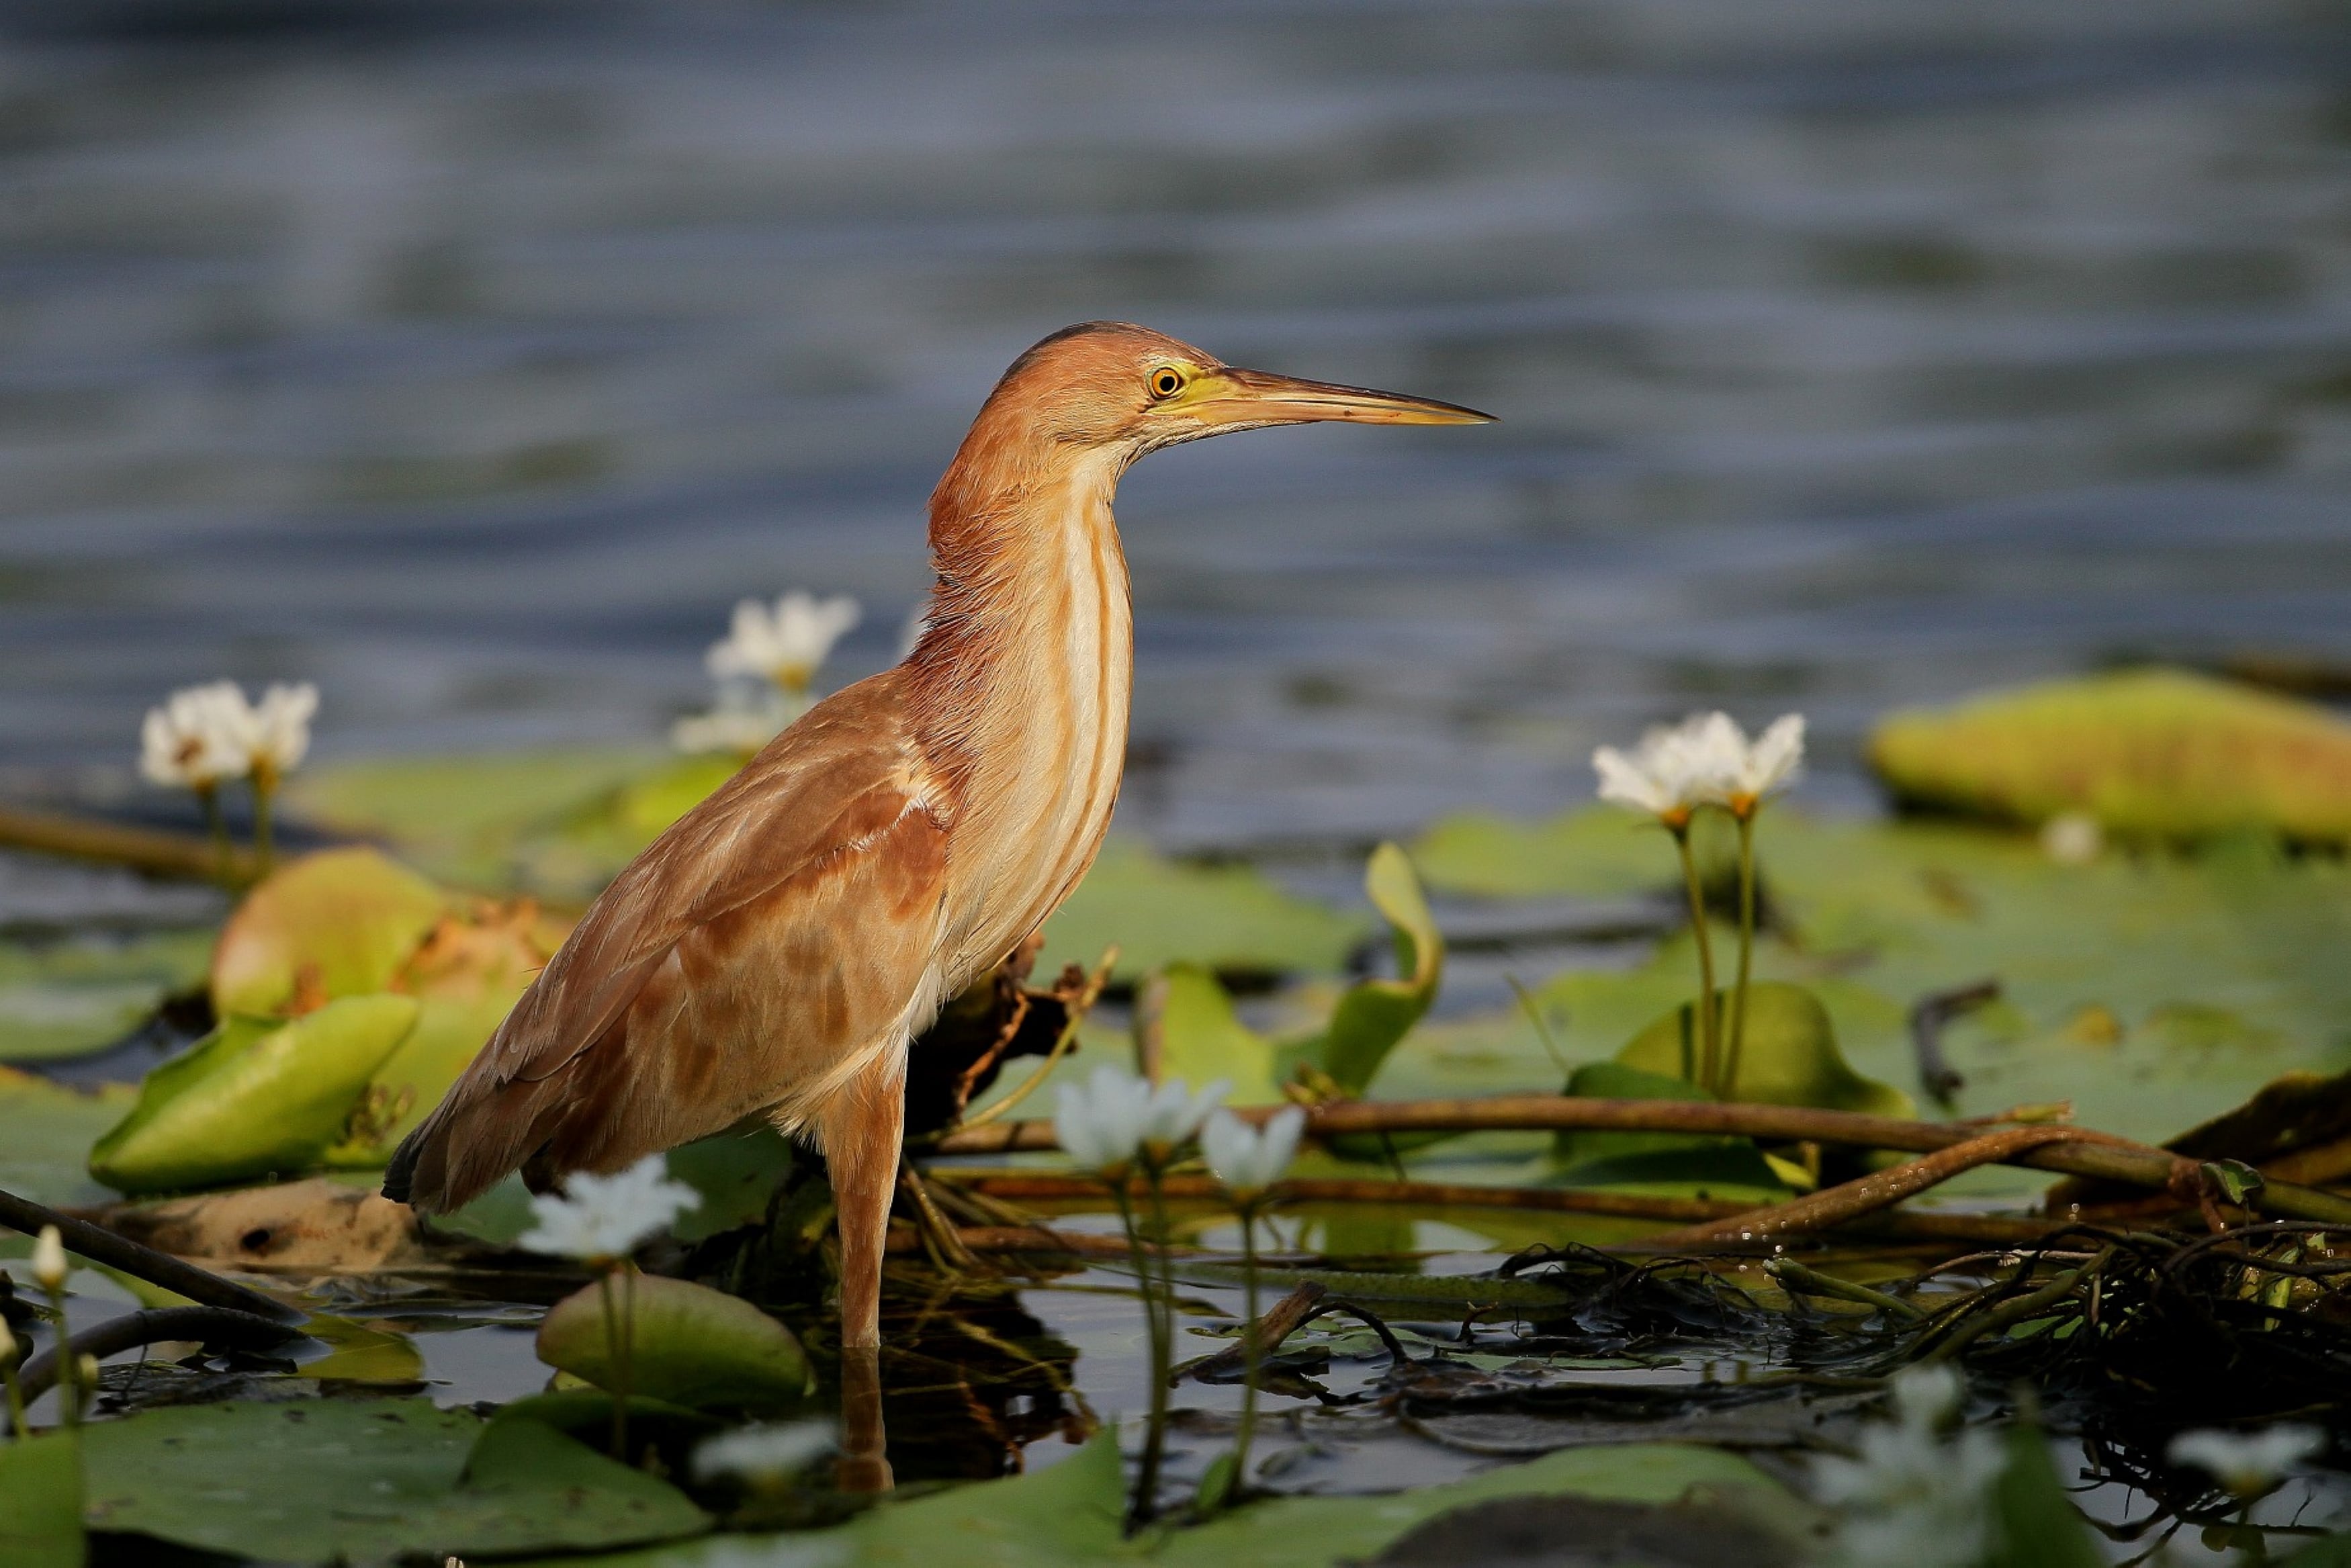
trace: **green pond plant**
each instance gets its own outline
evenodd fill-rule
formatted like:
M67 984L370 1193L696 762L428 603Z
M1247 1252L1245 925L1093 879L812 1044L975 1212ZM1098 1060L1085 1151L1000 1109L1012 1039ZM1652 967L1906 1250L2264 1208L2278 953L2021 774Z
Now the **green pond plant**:
M669 1179L666 1158L656 1153L607 1178L583 1172L569 1178L562 1193L533 1196L530 1203L537 1225L519 1238L519 1245L531 1251L579 1260L596 1271L611 1369L611 1457L627 1463L627 1419L633 1345L634 1269L630 1256L639 1245L701 1201L695 1189Z
M1211 1511L1228 1499L1246 1494L1263 1347L1259 1341L1259 1286L1254 1226L1273 1189L1293 1161L1305 1123L1304 1109L1293 1105L1278 1111L1256 1127L1221 1107L1210 1114L1200 1131L1200 1145L1209 1170L1224 1189L1242 1226L1245 1315L1242 1329L1244 1361L1243 1406L1234 1449L1204 1480L1201 1492L1204 1508Z
M1081 1084L1060 1086L1053 1125L1060 1146L1078 1165L1105 1181L1125 1235L1145 1315L1150 1377L1149 1411L1142 1459L1127 1519L1131 1530L1152 1519L1165 1445L1173 1336L1174 1283L1169 1255L1164 1179L1230 1086L1221 1080L1196 1093L1179 1077L1155 1085L1115 1065L1104 1064ZM1130 1192L1130 1179L1138 1174L1144 1179L1162 1266L1155 1272Z
M1755 931L1756 895L1754 824L1764 803L1792 783L1802 759L1804 721L1801 714L1783 715L1751 742L1729 716L1719 711L1691 716L1677 726L1652 728L1631 753L1604 745L1593 754L1601 799L1651 815L1672 836L1682 869L1699 971L1698 1084L1721 1097L1729 1098L1743 1052ZM1690 838L1697 812L1709 807L1727 813L1737 826L1739 851L1739 949L1727 1028L1721 1014L1702 878Z

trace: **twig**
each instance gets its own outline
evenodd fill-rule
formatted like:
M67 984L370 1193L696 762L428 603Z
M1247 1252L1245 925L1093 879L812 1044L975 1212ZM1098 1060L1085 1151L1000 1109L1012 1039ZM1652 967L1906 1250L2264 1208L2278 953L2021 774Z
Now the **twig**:
M1584 1189L1535 1188L1345 1179L1295 1179L1280 1183L1277 1193L1288 1201L1382 1204L1536 1210L1677 1224L1753 1213L1755 1206L1730 1200L1671 1198ZM1865 1216L1854 1228L1876 1238L2026 1242L2036 1241L2061 1226L2059 1221L2022 1216L1950 1213L1923 1214L1902 1213ZM957 1170L946 1179L978 1193L1017 1199L1084 1199L1099 1194L1099 1181L1050 1172L973 1173ZM1222 1189L1207 1177L1165 1178L1166 1196L1177 1199L1221 1199Z
M1828 1228L1903 1201L1965 1171L2010 1159L2033 1149L2079 1137L2077 1128L2041 1127L2011 1129L1982 1135L1916 1159L1781 1204L1647 1238L1647 1244L1661 1251L1677 1251L1724 1242L1750 1241L1792 1231L1809 1231Z
M972 1226L958 1228L956 1232L960 1244L973 1253L1060 1253L1081 1257L1127 1258L1129 1250L1123 1238L1057 1230L1040 1226ZM924 1238L908 1231L893 1231L887 1239L884 1249L891 1253L925 1252Z
M204 1304L252 1314L280 1324L303 1322L305 1314L282 1303L97 1225L10 1193L0 1191L0 1224L32 1237L45 1226L56 1225L67 1250L92 1262L112 1267Z
M2071 1294L2085 1276L2097 1272L2113 1254L2114 1249L2108 1246L2091 1260L2056 1277L2046 1284L2024 1295L2011 1299L1953 1327L1946 1337L1920 1358L1922 1365L1948 1361L1983 1334L2023 1322Z
M1957 1090L1964 1086L1965 1077L1951 1066L1942 1049L1941 1037L1944 1028L1959 1018L2001 998L2001 983L1994 979L1923 995L1910 1009L1907 1022L1922 1088L1936 1104L1948 1109Z
M1776 1257L1764 1264L1765 1271L1793 1293L1843 1300L1870 1306L1892 1315L1916 1322L1924 1320L1926 1314L1911 1303L1856 1282L1817 1272L1791 1258Z
M1499 1096L1481 1098L1383 1102L1339 1101L1310 1109L1308 1132L1318 1137L1403 1131L1580 1130L1687 1132L1757 1137L1768 1142L1810 1142L1929 1154L1977 1136L1978 1129L1849 1112L1752 1103L1622 1099L1556 1096ZM2073 1140L2022 1152L2005 1163L2173 1191L2191 1202L2199 1179L2197 1162L2090 1129L2068 1128ZM993 1154L1057 1148L1050 1122L1031 1120L946 1136L935 1147L938 1154ZM2351 1198L2273 1180L2256 1198L2260 1208L2279 1217L2319 1220L2351 1230ZM1276 1107L1244 1107L1236 1114L1260 1121Z
M257 872L251 854L231 850L225 864L219 848L205 836L135 826L13 806L0 806L0 846L127 867L151 875L193 881L218 882L225 879L235 886L251 881Z
M982 1127L1005 1116L1043 1083L1075 1043L1081 1024L1101 995L1118 957L1119 949L1114 944L1105 949L1096 968L1079 994L1068 1002L1065 1024L1043 1063L1007 1096L977 1115L963 1119L958 1132Z
M1260 1358L1270 1355L1289 1335L1312 1319L1327 1293L1323 1283L1311 1280L1302 1282L1254 1321L1244 1325L1233 1344L1172 1370L1176 1381L1187 1376L1202 1382L1228 1381L1242 1373L1252 1340Z
M252 1314L213 1305L141 1310L119 1316L87 1330L26 1363L17 1375L24 1398L29 1403L56 1386L62 1355L101 1358L135 1347L167 1341L195 1341L238 1349L267 1349L302 1336L299 1329Z

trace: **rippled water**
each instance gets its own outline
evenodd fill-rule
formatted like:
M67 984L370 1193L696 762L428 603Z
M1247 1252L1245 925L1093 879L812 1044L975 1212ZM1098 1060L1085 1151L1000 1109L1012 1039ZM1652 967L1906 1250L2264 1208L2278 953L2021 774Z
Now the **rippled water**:
M1815 715L1825 798L1862 800L1854 742L1885 705L2151 651L2202 659L2276 649L2351 661L2351 37L2320 8L2240 0L1887 5L1841 0L1597 0L1592 4L639 5L382 7L105 0L59 31L50 7L7 6L0 98L0 753L20 786L116 781L141 708L171 682L220 674L318 679L329 754L654 736L703 695L698 656L737 596L806 584L867 601L841 673L884 663L922 587L921 501L995 373L1029 341L1072 319L1134 317L1247 363L1408 389L1500 412L1490 430L1279 431L1155 457L1123 497L1139 610L1138 759L1123 821L1177 843L1399 827L1463 802L1534 812L1588 793L1587 748L1697 701Z

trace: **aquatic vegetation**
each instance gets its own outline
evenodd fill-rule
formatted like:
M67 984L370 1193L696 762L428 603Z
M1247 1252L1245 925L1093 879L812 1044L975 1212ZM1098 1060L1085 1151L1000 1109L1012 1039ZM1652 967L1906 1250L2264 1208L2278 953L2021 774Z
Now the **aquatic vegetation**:
M1814 1459L1812 1475L1815 1495L1841 1511L1836 1544L1840 1561L1858 1568L1901 1563L1918 1568L1971 1568L1984 1560L1995 1526L1990 1495L2008 1459L2004 1446L1996 1434L1980 1428L1955 1429L1963 1391L1960 1376L1948 1366L1928 1366L1903 1372L1891 1382L1895 1420L1865 1428L1854 1459L1828 1456Z
M1211 1511L1237 1491L1245 1494L1249 1484L1249 1457L1257 1417L1258 1394L1264 1347L1260 1345L1259 1305L1256 1224L1270 1191L1292 1164L1305 1124L1304 1111L1294 1105L1275 1112L1261 1126L1252 1127L1221 1107L1211 1113L1200 1130L1202 1152L1212 1176L1222 1185L1240 1220L1245 1276L1242 1334L1244 1348L1244 1399L1239 1429L1228 1461L1203 1480L1202 1506Z
M2285 1479L2322 1454L2329 1444L2325 1430L2308 1425L2286 1423L2247 1433L2206 1428L2179 1433L2167 1447L2166 1455L2174 1465L2193 1466L2205 1471L2242 1501L2250 1502L2275 1489Z
M250 702L236 683L225 680L176 691L163 706L148 711L141 731L141 773L152 784L191 789L203 807L218 852L220 874L225 878L229 869L227 834L218 798L220 784L237 777L247 780L253 793L255 851L258 865L266 873L273 857L272 807L282 783L307 757L319 693L312 683L271 683L258 703Z

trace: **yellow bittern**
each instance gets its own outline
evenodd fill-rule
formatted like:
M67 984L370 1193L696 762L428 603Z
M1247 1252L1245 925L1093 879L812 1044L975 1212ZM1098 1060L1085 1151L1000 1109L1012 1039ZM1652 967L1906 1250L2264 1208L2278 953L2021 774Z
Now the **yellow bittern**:
M905 661L821 701L640 855L601 896L458 1082L392 1158L383 1192L431 1213L456 1208L517 1168L536 1190L579 1171L609 1171L758 1116L820 1143L834 1189L841 1247L842 1344L876 1345L882 1257L901 1155L907 1046L942 1005L1037 929L1089 868L1109 825L1127 742L1132 646L1129 581L1111 504L1124 469L1156 449L1229 431L1331 420L1384 424L1472 424L1489 417L1446 403L1242 369L1136 325L1089 323L1048 337L1012 364L986 402L930 501L929 545L936 578L925 631Z

